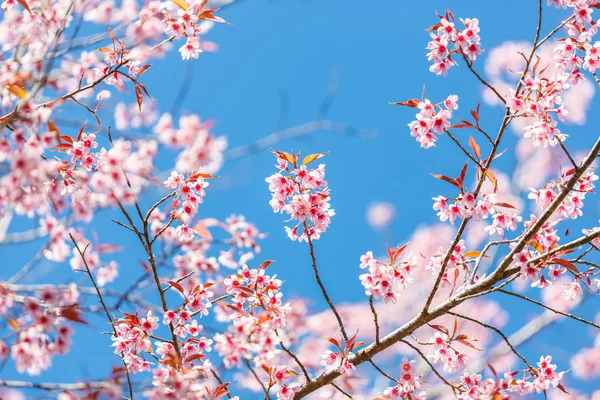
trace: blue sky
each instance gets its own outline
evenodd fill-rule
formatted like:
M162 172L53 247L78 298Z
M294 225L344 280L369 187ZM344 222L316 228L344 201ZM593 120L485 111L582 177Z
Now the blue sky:
M412 120L414 112L387 103L420 96L424 84L427 98L438 101L453 92L461 97L459 112L465 113L479 102L480 86L463 66L453 69L447 79L429 73L425 47L429 37L424 29L438 21L435 12L443 13L448 6L457 17L479 17L483 49L490 49L507 40L531 40L535 29L537 2L512 0L503 2L435 0L418 2L383 0L367 2L354 0L286 1L243 0L223 10L221 15L233 24L216 26L207 37L220 45L218 53L203 53L193 64L193 81L181 110L199 114L202 119L216 119L215 134L228 136L229 147L250 143L273 132L278 126L282 92L289 100L288 128L314 119L333 72L338 77L338 89L328 118L356 128L376 130L377 138L363 139L326 131L275 146L281 151L300 150L305 154L330 151L325 160L336 215L329 230L316 245L323 277L335 302L351 302L365 300L358 276L358 256L368 250L382 251L386 242L366 224L365 211L371 201L388 201L396 206L398 214L391 231L394 242L406 240L418 225L437 222L430 198L448 190L447 185L430 177L430 173L454 174L462 167L462 158L449 142L440 139L438 148L424 152L409 134L406 124ZM315 298L314 310L324 309L311 273L306 245L290 242L284 234L282 216L272 212L268 204L270 196L264 178L274 172L274 157L265 150L255 155L228 164L218 175L233 183L229 188L217 182L209 188L201 215L223 219L233 212L243 214L270 237L262 242L261 258L278 260L272 271L286 280L286 296L302 295ZM117 361L110 352L108 336L98 338L99 330L82 327L72 355L54 358L54 367L36 379L57 380L102 376ZM144 75L144 83L153 97L158 99L161 112L169 111L187 67L174 52ZM126 245L127 251L117 255L121 274L115 287L126 286L141 273L137 260L143 257L139 245L125 231L107 222L96 226L100 238ZM576 342L590 346L592 341L591 331L567 321L556 324L525 347L525 354L535 356L549 346L562 344L573 328L584 334ZM499 297L510 315L509 331L540 311L529 305ZM17 250L2 249L9 257L8 275L26 260L40 243L19 245ZM573 147L580 148L598 135L589 128L579 128L571 133ZM497 126L501 110L482 107L482 119L493 129ZM543 31L549 31L560 21L561 13L547 8ZM586 221L598 220L597 200L592 198L586 205ZM566 350L557 352L556 358L566 370L572 345L565 344ZM515 161L511 148L498 164L509 172ZM598 307L590 300L579 313L590 318ZM10 364L2 373L3 378L19 378ZM589 392L595 385L572 381L578 387ZM597 126L600 116L590 114L588 126ZM61 283L68 279L58 274L51 278ZM48 271L49 262L44 262L39 271Z

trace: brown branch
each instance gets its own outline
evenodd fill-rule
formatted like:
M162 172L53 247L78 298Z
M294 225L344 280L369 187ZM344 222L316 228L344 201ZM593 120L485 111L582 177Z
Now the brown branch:
M101 292L91 272L85 257L85 252L90 244L82 251L79 247L75 239L71 233L68 234L81 258L85 266L88 275L95 289L100 302L105 312L107 318L116 338L118 335L112 319L105 303ZM129 372L128 367L124 359L124 355L121 353L121 357L124 367L128 384L130 399L133 400L133 393L130 376Z
M342 389L339 386L332 382L331 385L332 386L340 392L347 397L351 399L353 399L353 397Z
M600 325L594 323L585 319L575 316L574 315L557 310L548 306L543 303L522 295L515 293L507 291L500 289L498 292L519 298L523 300L527 301L542 307L552 312L575 320L594 327L600 330Z
M218 375L214 370L215 369L210 369L211 373L215 379L219 382L220 386L221 385L225 384L223 382ZM227 398L232 399L232 397L228 389L226 389Z
M378 317L374 304L373 300L373 296L372 294L369 298L369 303L371 311L373 315L374 320L375 330L376 343L379 343L380 339L380 329L378 321Z
M342 336L347 343L348 337L344 327L343 322L336 308L328 294L322 282L318 271L316 257L315 258L314 248L307 222L303 220L304 231L307 237L307 241L309 245L310 253L312 261L312 266L315 278L326 301L330 308L334 314L340 328Z
M244 358L244 362L255 378L258 383L259 383L263 390L267 399L270 399L269 394L269 390L264 385L260 378L250 364L248 360Z
M521 355L511 343L504 333L496 327L487 324L467 316L460 314L452 312L448 312L448 314L470 321L488 329L495 331L499 335L500 335L505 342L514 354L521 359L524 363L532 372L536 369L527 361L525 357Z

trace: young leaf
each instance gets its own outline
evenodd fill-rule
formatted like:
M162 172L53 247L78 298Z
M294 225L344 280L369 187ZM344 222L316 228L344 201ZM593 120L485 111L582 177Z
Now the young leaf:
M328 152L324 152L322 153L312 154L305 157L304 158L302 162L302 165L306 165L318 159L323 157L328 154Z
M293 155L285 152L281 152L273 149L271 151L280 159L282 159L292 164L295 168L297 167L296 162L296 157Z
M171 1L184 10L188 10L190 7L187 2L186 2L183 0L171 0Z
M460 190L461 186L457 180L453 178L451 178L438 174L431 174L432 176L436 178L447 182L459 188Z
M469 146L473 149L477 159L479 159L481 158L480 147L472 136L470 136L469 141Z
M10 327L14 330L16 330L20 328L20 324L16 319L9 317L8 318L8 323Z
M498 202L493 205L507 208L515 209L519 209L514 206L508 203L502 202Z
M135 92L138 105L140 113L142 112L143 95L139 86L135 86Z
M167 281L170 285L176 289L184 296L185 296L185 292L183 287L178 283L174 281Z
M455 339L460 343L475 350L479 351L483 351L483 350L478 348L468 341L464 339L457 339L459 338Z
M341 350L341 346L339 342L334 338L328 337L324 337L324 339L328 341L337 347Z
M197 17L200 19L206 20L214 22L229 24L227 21L220 17L214 15L214 13L219 10L218 9L212 10L213 9L208 9L199 13Z
M61 315L65 318L71 321L81 323L87 325L89 325L86 321L82 319L82 312L78 309L79 305L78 304L74 304L74 305L63 307L61 310Z
M427 325L434 329L439 331L447 335L449 335L449 332L447 328L443 326L439 325L431 324L429 324Z
M212 241L213 238L211 233L210 232L206 227L203 220L201 220L193 226L193 229L203 238L207 240Z
M497 179L492 171L488 168L489 169L485 169L485 173L487 177L494 186L494 192L495 194L498 190L498 183Z
M417 108L419 103L419 100L417 99L410 99L410 100L403 102L390 102L390 104L413 108Z
M18 0L18 1L30 14L31 16L32 14L32 13L27 2L24 0Z
M450 128L453 129L470 128L474 127L474 125L468 121L464 120L461 120L462 123L460 124L456 124L451 126Z
M27 91L24 89L18 86L19 85L11 84L13 85L8 85L8 91L12 93L22 99L24 99L27 95Z
M139 68L137 73L139 78L139 76L140 76L152 66L152 64L147 64L149 65L145 65Z
M259 266L259 270L264 269L265 269L275 260L266 260Z
M473 250L465 253L464 253L463 257L465 258L478 257L482 254L481 253L480 251ZM484 254L483 258L489 258L489 256L485 255Z
M558 258L555 258L550 262L560 265L577 274L581 273L580 272L576 266L574 264L567 260Z

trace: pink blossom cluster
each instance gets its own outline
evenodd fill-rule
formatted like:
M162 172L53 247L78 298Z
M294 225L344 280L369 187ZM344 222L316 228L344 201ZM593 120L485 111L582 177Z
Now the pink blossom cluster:
M203 198L206 194L204 188L209 185L201 173L193 172L187 177L175 171L173 171L164 184L168 189L175 191L177 198L174 204L174 213L180 211L178 218L182 219L184 223L178 226L176 229L177 238L182 242L186 242L190 241L194 238L195 232L193 228L190 227L185 223L190 221L196 214L198 210L198 206L203 202Z
M4 340L11 338L12 342L0 341L0 359L6 359L10 355L15 362L17 371L31 375L37 375L51 367L53 356L66 354L70 348L74 331L68 323L70 321L79 322L79 311L76 304L79 297L79 292L75 284L60 288L48 285L34 292L32 296L20 296L10 290L10 285L4 286L4 282L0 282L0 313L16 331L16 335L7 336ZM20 315L16 319L9 317L12 315Z
M493 378L482 379L482 375L465 372L460 378L460 383L458 386L458 392L454 398L460 400L480 400L496 396L509 398L515 394L522 396L534 393L542 393L551 388L562 387L560 382L565 372L555 372L556 365L551 363L553 357L547 356L542 356L537 364L538 368L523 371L507 372L500 379L497 375Z
M423 383L420 381L421 377L416 374L415 367L415 360L411 360L409 361L407 357L403 357L400 366L400 379L397 380L397 386L389 387L383 392L383 399L397 400L409 398L414 399L418 399L425 398L425 392L414 393L422 387Z
M140 110L139 105L134 103L127 104L120 102L115 106L114 115L115 126L117 130L124 131L128 129L152 126L154 125L158 118L158 114L156 108L156 102L144 102L142 109Z
M418 102L417 106L420 110L416 117L417 119L408 124L412 136L419 142L421 147L427 149L434 146L437 139L436 134L441 134L451 126L450 120L452 117L453 110L458 109L458 96L454 95L450 95L447 99L442 102L433 105L428 99Z
M480 31L478 19L460 19L464 26L463 30L456 29L454 23L454 17L450 11L446 17L440 17L440 22L429 29L437 31L430 34L432 40L428 43L427 48L430 52L427 55L428 60L433 62L429 70L438 75L446 75L449 69L457 63L450 57L454 53L461 54L471 62L475 61L478 55L483 53L481 46L479 33ZM455 48L450 48L453 43Z
M209 174L216 174L222 166L224 161L223 152L227 146L227 142L226 138L213 135L210 130L214 125L214 121L208 121L202 122L198 115L193 114L185 115L180 117L178 127L174 127L172 115L167 113L162 115L154 127L153 131L157 136L159 141L167 146L177 148L183 148L177 159L175 168L180 171L191 171L197 168L203 172Z
M475 346L470 342L477 341L474 337L465 334L461 334L451 337L448 336L448 331L444 328L437 328L444 332L436 332L428 343L433 345L434 351L430 356L435 364L441 364L444 370L450 372L454 372L460 369L464 369L467 365L469 358L463 351L459 351L454 347L458 344L473 348Z
M522 217L515 213L509 214L498 209L501 208L514 208L512 205L498 201L497 197L495 193L480 193L480 199L476 199L473 193L467 192L460 194L451 204L449 199L442 196L434 197L433 209L438 211L437 214L442 222L449 221L452 225L457 218L474 218L478 220L484 220L491 216L492 220L491 224L485 227L485 231L491 235L495 234L504 235L505 230L516 231L518 223L522 221Z
M302 163L298 166L298 157L287 153L275 152L277 157L279 172L272 175L265 179L269 185L269 189L272 193L272 198L269 202L275 213L285 213L290 216L290 220L300 221L293 227L284 227L290 240L307 241L309 236L311 240L318 240L321 234L325 232L331 221L331 217L335 215L334 210L330 208L330 192L325 179L325 165L321 163L317 169L307 169L308 163L325 155L324 154L306 156ZM300 235L299 232L300 225L305 226Z
M363 274L359 277L367 295L372 296L377 299L382 299L386 303L396 303L401 294L412 281L412 277L414 269L417 265L417 261L416 257L409 253L401 262L399 258L404 248L400 248L401 250L392 249L389 251L390 255L388 262L382 262L373 257L373 253L370 251L360 257L360 269L368 268L368 273Z
M450 276L448 273L454 269L467 269L467 265L465 261L466 257L465 255L466 251L465 240L460 240L452 250L446 267L446 271L442 277L441 283L443 286L451 284L449 277L454 275L454 271ZM435 255L428 257L425 269L432 271L432 275L436 276L441 269L447 253L447 250L442 247L439 247Z
M266 261L257 269L249 269L246 265L235 274L225 278L226 293L232 296L231 303L217 308L219 314L218 319L224 322L230 321L228 331L214 336L215 347L227 368L241 365L244 359L251 360L258 366L264 364L269 366L280 351L276 347L283 339L278 336L278 330L286 327L291 308L290 303L283 303L280 288L283 282L275 276L266 275L265 271L270 262Z
M600 49L600 42L591 43L598 31L598 23L593 18L593 14L595 2L588 0L581 1L562 1L557 6L573 8L573 17L565 26L569 37L558 44L554 51L554 56L557 66L569 76L569 79L575 83L584 77L579 70L582 68L594 74L596 69L600 67L600 57L598 53Z
M579 178L574 188L561 203L558 207L556 212L560 218L569 219L575 219L583 215L582 209L584 204L586 193L593 193L595 186L595 181L599 179L593 170L588 170ZM560 188L564 186L570 179L575 170L571 169L562 175L559 180L552 180L539 190L531 188L528 197L535 201L540 210L546 210L555 199L559 192Z
M179 51L183 60L197 59L199 55L203 50L203 47L198 36L200 32L206 29L210 29L211 24L198 18L203 9L203 5L191 7L186 10L179 9L177 12L178 17L174 17L170 12L164 12L165 34L177 38L186 37L185 44L180 47Z
M560 142L564 142L567 136L557 128L557 121L552 118L555 116L562 121L568 112L564 107L562 95L571 86L566 76L560 74L550 77L545 77L534 68L533 74L528 72L523 79L522 89L516 94L512 88L507 100L507 106L514 116L534 118L534 122L524 128L524 137L531 139L534 146L543 148L556 146Z

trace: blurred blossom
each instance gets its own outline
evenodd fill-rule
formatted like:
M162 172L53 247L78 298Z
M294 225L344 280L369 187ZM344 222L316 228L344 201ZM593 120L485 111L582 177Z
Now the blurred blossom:
M384 228L390 225L393 221L396 215L395 205L387 202L376 202L369 205L367 209L366 216L367 221L370 226L377 229Z

